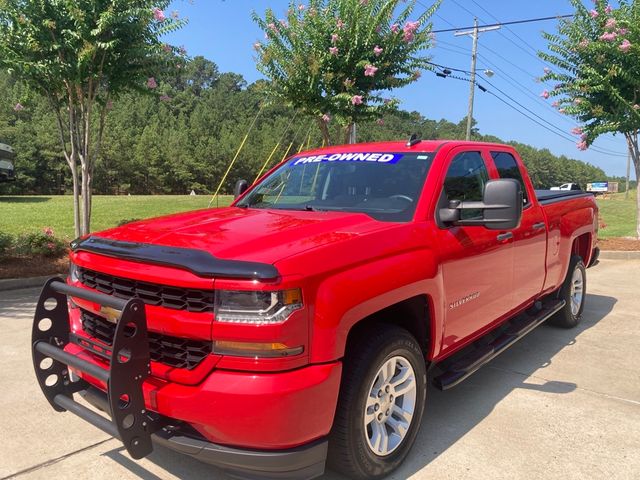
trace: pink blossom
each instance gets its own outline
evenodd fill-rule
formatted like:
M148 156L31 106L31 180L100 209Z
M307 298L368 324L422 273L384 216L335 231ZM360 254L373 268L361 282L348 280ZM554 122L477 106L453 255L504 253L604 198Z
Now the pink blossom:
M338 19L336 25L336 26L338 29L342 29L343 28L345 24L344 23L341 19Z
M330 47L329 50L330 54L333 55L337 55L339 51L340 50L336 47Z
M49 237L53 237L54 235L54 230L50 227L45 227L43 231L46 236Z
M619 48L622 52L627 53L630 49L632 45L627 39L624 39L622 43L619 47Z
M48 242L47 244L47 248L50 250L54 250L55 248L55 244L51 242Z
M397 33L399 30L399 25L397 24L393 24L390 28L390 29L393 33Z
M375 29L376 33L380 33L382 29L382 28L379 24Z
M593 18L597 18L599 15L599 13L594 9L593 8L590 12L591 17Z
M548 99L550 95L548 91L546 90L544 90L540 95L542 98L547 99Z
M586 133L584 133L580 135L580 138L582 141L586 141L588 137Z
M14 111L18 112L24 110L25 107L20 103L16 103L14 107Z
M572 134L577 135L582 135L583 133L583 132L582 128L578 127L574 127L571 131Z
M369 2L369 0L360 0L360 5L366 6Z
M167 102L171 100L171 97L165 94L166 95L161 95L159 98L160 101Z
M260 42L256 42L255 44L254 42L253 48L258 51L259 50L262 48L262 44Z
M330 115L328 114L323 114L321 118L324 123L329 123L331 119Z
M184 46L180 46L178 50L178 53L183 56L185 56L187 53L187 51L185 47Z
M267 26L270 30L275 31L277 31L277 27L275 23L271 22L272 23L268 23Z
M582 98L577 97L579 98L575 98L573 101L574 104L577 105L581 104L583 100L582 99Z
M338 34L332 34L331 37L331 41L334 45L339 39L339 38Z
M559 113L564 114L566 111L566 109L562 108L561 107L558 111Z
M611 14L611 13L613 9L611 6L612 5L607 5L606 9L605 7L605 13L608 14L606 15Z
M298 6L298 10L300 11L304 11L305 10L305 6L303 4L299 4Z
M379 55L383 52L383 48L379 47L380 46L375 46L373 50L373 51L376 56L381 56Z
M615 28L617 23L615 19L614 18L610 18L606 20L605 28L611 30Z
M549 67L545 67L544 70L543 70L545 74L547 74L551 73L551 69Z
M288 26L287 22L284 20L279 20L280 25L284 28L287 28Z
M384 125L384 119L380 118L376 120L377 125L381 125L380 126Z
M354 105L361 105L363 102L363 97L360 95L354 95L351 99L351 103Z
M376 67L370 64L369 64L365 66L365 70L364 75L367 76L373 77L377 71L378 69L378 67Z
M589 41L585 39L584 39L579 43L579 47L583 49L587 48L589 45Z
M153 89L157 88L158 85L154 77L149 77L147 81L147 87L151 89Z
M171 17L174 19L178 19L179 17L179 12L176 10L175 10L171 12Z
M588 147L586 141L583 140L579 142L576 145L579 150L583 151L587 150Z
M557 108L559 106L559 102L558 101L554 101L552 104L552 107Z
M155 20L161 22L165 20L167 18L166 17L163 11L159 8L154 8L153 11L153 16Z
M616 32L619 33L617 34L622 36L627 34L628 33L628 29L626 28L621 28Z
M632 108L635 110L640 110L640 105L636 104L634 104Z
M420 78L421 78L422 74L419 70L416 70L412 75L412 79L416 80Z
M163 44L162 48L166 53L170 53L172 50L171 46L167 44Z
M383 103L386 105L390 104L392 101L392 99L386 98L384 100L383 98Z
M408 22L404 25L403 30L404 33L403 37L406 42L410 42L413 41L416 32L419 26L419 22Z
M610 41L614 41L617 37L617 33L615 32L606 32L599 37L600 40L610 42Z

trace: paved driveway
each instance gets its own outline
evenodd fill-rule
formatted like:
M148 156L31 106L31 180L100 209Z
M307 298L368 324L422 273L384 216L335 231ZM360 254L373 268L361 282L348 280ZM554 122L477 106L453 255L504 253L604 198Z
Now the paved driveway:
M402 468L391 479L640 479L640 261L604 261L589 271L588 299L583 321L577 329L567 331L543 325L455 389L443 393L431 388L428 395L427 412L416 445ZM70 414L55 414L40 393L32 373L29 344L31 320L38 289L0 292L0 421L2 444L0 455L0 479L141 479L148 480L182 478L197 480L226 480L225 476L214 468L158 447L152 455L140 462L132 461L118 442ZM322 480L339 480L339 476L329 473Z

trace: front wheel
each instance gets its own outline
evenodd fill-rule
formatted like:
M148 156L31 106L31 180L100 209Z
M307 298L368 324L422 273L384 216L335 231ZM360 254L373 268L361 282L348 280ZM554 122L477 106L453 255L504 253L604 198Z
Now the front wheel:
M329 441L329 466L353 479L374 479L384 477L398 467L407 455L415 440L424 411L426 384L426 367L423 354L414 337L402 328L392 325L377 325L360 333L356 344L352 345L344 360L344 373L336 417Z
M574 255L570 258L570 263L566 278L558 294L558 298L565 300L566 303L564 307L549 320L551 324L564 328L572 328L579 324L582 317L586 296L586 269L580 256Z

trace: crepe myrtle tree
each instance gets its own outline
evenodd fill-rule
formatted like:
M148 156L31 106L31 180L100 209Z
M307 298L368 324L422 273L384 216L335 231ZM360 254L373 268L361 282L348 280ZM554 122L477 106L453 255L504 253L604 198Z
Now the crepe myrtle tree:
M420 78L421 70L430 68L429 58L425 53L432 43L432 25L429 21L441 2L436 2L414 21L410 20L416 1L392 0L311 0L306 4L291 2L284 18L280 18L269 8L263 16L253 13L254 20L264 32L264 40L255 43L257 67L268 79L271 97L316 118L326 145L331 143L329 124L333 119L343 126L346 144L355 122L381 120L382 114L397 109L397 101L383 96L384 92L410 84Z
M178 49L164 44L159 40L162 35L179 28L186 22L175 13L165 14L164 9L169 6L170 0L0 0L0 68L5 68L28 86L30 90L44 96L55 114L63 155L71 171L74 197L74 219L76 234L80 236L90 232L91 196L95 160L99 156L106 118L112 99L127 90L154 92L158 85L153 75L178 57Z
M640 127L640 1L619 0L617 9L603 0L594 1L593 7L587 7L579 0L570 0L575 9L574 19L559 21L557 33L543 33L544 37L548 42L548 52L540 52L540 57L557 68L546 68L542 80L554 82L554 88L541 94L546 98L555 97L554 105L562 112L575 118L581 125L571 131L580 138L576 146L581 150L585 150L601 135L608 133L624 134L635 169L636 178L640 178L640 152L638 142L638 131ZM637 209L640 214L640 189L637 190ZM640 219L639 215L636 234L640 239Z

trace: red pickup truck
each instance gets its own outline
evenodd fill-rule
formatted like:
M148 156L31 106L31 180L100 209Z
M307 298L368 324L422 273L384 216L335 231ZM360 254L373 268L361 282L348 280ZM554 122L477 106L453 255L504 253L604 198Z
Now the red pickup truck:
M142 458L158 444L211 463L241 478L313 478L323 474L326 464L354 479L384 478L403 461L415 440L425 407L428 376L437 389L450 389L547 319L561 327L574 327L580 320L585 301L586 267L596 262L597 207L592 195L580 192L535 191L517 152L507 145L456 141L421 141L413 138L408 142L357 144L298 153L277 166L249 189L240 181L231 207L197 211L137 222L73 241L69 277L48 280L40 297L33 324L33 358L37 379L53 409L72 412L121 440L133 458ZM79 392L95 409L73 399Z

